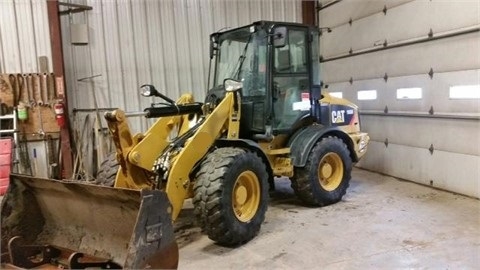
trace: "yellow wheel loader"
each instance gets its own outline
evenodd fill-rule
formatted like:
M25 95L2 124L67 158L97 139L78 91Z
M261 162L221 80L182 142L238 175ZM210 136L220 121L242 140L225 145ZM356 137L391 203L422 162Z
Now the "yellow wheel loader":
M321 92L318 50L319 33L317 28L293 23L259 21L247 26L212 34L210 38L211 71L209 75L209 88L204 102L195 102L191 94L183 94L176 102L162 94L151 85L141 86L142 96L158 97L157 101L140 113L126 113L119 109L105 114L117 152L104 162L95 185L32 178L16 175L12 175L10 189L2 204L2 253L11 248L1 259L19 267L34 267L46 261L73 268L79 263L97 263L98 267L149 268L176 267L164 262L176 263L178 257L171 224L178 216L186 199L191 197L198 222L210 239L222 245L237 246L250 240L258 234L267 210L269 189L275 189L274 177L289 177L296 195L308 205L323 206L340 201L350 182L352 165L366 153L369 136L361 131L358 110L354 104ZM159 118L144 134L132 134L128 125L127 116L142 115L148 118ZM59 258L68 257L67 264Z

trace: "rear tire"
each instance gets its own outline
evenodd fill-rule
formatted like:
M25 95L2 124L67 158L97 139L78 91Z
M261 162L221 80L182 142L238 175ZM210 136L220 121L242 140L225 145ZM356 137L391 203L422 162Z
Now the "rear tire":
M208 155L202 163L199 171L196 175L193 203L195 213L203 230L207 233L208 237L219 244L229 246L235 246L247 242L257 235L264 220L268 202L268 175L266 167L261 158L254 153L238 148L219 148Z
M292 187L299 198L307 204L315 206L325 206L340 201L345 194L348 187L351 176L352 162L348 148L342 140L336 137L327 137L317 142L309 154L305 167L295 167L295 175L292 181Z
M116 158L116 153L112 151L107 157L101 164L95 181L94 184L104 186L113 187L115 183L116 176L120 166Z

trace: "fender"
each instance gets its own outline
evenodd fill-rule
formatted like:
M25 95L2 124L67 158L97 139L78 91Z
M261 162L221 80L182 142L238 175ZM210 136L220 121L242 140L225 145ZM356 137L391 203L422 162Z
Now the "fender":
M274 187L274 181L273 172L268 159L264 152L263 151L257 143L251 140L245 139L237 139L233 140L225 139L217 139L215 143L215 146L220 147L236 147L245 148L251 150L256 153L262 159L265 164L269 177L268 181L270 186L271 191Z
M291 150L291 156L293 163L294 167L305 167L307 159L310 152L316 143L321 140L321 138L328 136L335 136L343 140L349 149L352 162L358 161L356 154L353 147L353 143L348 135L337 127L333 126L313 125L307 127L296 132L290 139L288 144Z

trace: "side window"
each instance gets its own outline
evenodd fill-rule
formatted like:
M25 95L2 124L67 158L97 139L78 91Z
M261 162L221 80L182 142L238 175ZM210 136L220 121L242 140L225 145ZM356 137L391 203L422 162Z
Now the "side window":
M312 71L312 81L313 85L321 85L320 72L319 50L319 36L318 32L314 32L312 35L311 53Z
M306 47L306 35L305 37L306 32L301 30L289 30L288 35L288 39L287 44L283 47L275 49L275 53L274 66L276 73L305 73L307 72Z

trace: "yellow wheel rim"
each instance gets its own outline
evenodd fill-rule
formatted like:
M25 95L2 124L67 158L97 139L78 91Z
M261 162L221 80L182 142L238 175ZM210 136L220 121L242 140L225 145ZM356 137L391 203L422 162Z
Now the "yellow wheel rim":
M260 201L261 194L260 189L258 178L254 172L250 171L243 171L237 178L235 182L232 197L232 205L235 215L237 219L243 222L247 222L251 220L255 215L258 209Z
M340 183L342 182L344 171L342 160L338 154L331 152L323 157L320 162L318 169L318 177L320 184L324 189L328 191L332 191L339 187Z

